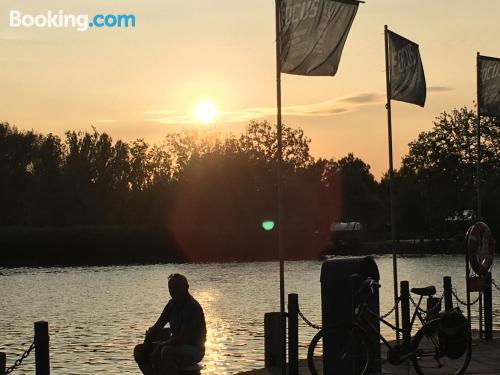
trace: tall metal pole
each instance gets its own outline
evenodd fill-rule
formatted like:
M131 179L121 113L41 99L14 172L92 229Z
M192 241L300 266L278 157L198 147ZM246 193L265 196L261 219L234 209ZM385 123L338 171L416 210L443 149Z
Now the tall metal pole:
M390 212L391 226L393 269L394 297L394 302L396 306L395 311L395 324L397 328L396 333L396 337L398 344L400 340L399 323L398 291L397 259L396 252L396 235L393 190L393 161L392 138L391 98L390 73L388 30L387 24L384 27L386 73L386 81L387 101L386 105L388 124L388 139L389 161L389 179L390 201Z
M477 64L476 62L477 70L477 148L476 171L476 182L477 204L477 212L476 217L478 221L482 220L481 199L481 177L480 173L481 151L481 129L480 106L480 69L480 54L481 53L477 52Z
M280 305L281 361L281 371L282 375L286 375L286 326L285 303L284 269L283 238L284 233L283 222L282 187L282 173L281 169L282 161L282 130L281 107L281 48L280 25L280 18L281 0L275 0L276 34L276 73L277 95L277 184L278 216L277 224L278 236L279 277L280 285Z

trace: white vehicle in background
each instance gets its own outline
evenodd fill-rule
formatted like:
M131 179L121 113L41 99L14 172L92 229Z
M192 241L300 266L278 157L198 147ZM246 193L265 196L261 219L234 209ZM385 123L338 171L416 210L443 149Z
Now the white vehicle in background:
M360 222L355 221L351 222L332 222L330 227L331 237L331 241L334 251L353 250L359 249L362 238L363 232L363 226Z

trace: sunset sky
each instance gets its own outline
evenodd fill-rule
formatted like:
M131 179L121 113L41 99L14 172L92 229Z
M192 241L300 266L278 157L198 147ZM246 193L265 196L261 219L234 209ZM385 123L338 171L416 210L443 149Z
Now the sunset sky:
M160 142L165 134L186 127L212 127L237 134L250 119L266 119L274 123L276 110L274 4L273 0L143 0L139 1L111 0L48 0L44 1L2 0L0 4L0 84L0 119L20 128L62 135L65 130L90 130L92 125L118 139L144 138L151 142ZM397 102L393 106L393 127L395 162L397 166L408 145L420 132L431 128L433 120L441 111L464 105L471 107L476 95L475 58L478 51L485 55L500 56L500 2L489 0L367 0L360 7L346 44L336 77L306 77L283 75L283 107L285 124L302 128L312 140L311 151L314 156L339 158L350 152L369 163L377 179L387 168L387 132L385 102L384 24L394 31L419 44L428 86L426 108ZM93 15L97 13L136 14L136 28L92 29L82 32L69 28L9 28L10 10L19 10L24 14L46 14L50 10ZM211 124L201 124L193 112L201 100L212 100L220 114Z

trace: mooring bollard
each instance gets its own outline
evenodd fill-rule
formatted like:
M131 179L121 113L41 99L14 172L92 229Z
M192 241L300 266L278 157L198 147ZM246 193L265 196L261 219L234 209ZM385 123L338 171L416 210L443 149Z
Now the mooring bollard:
M450 276L445 276L443 277L443 281L444 297L445 311L451 310L453 307L452 285L452 284Z
M485 339L488 340L493 338L493 329L492 306L492 277L491 272L488 272L485 279L484 290L483 294L484 302L484 323Z
M264 334L265 363L265 367L274 367L281 366L281 345L280 312L271 312L265 314L264 319Z
M6 353L2 352L0 352L0 374L4 374L6 369Z
M42 321L38 321L34 323L34 328L35 334L34 338L35 348L35 363L36 375L50 375L49 350L49 341L48 322Z
M288 358L289 365L288 366L288 375L298 375L298 313L299 307L297 294L289 294L288 297Z
M405 346L409 346L411 342L410 321L410 304L409 297L410 299L409 285L409 281L400 281L401 303L402 326L403 332L403 342Z

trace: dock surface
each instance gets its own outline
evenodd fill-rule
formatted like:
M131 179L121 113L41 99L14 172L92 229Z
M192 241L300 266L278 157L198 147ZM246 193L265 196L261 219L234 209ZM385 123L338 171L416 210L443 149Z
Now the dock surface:
M500 332L496 331L494 335L494 339L488 341L475 339L473 340L472 357L468 368L466 372L467 375L500 375ZM411 375L416 374L410 362L397 366L392 365L387 362L383 364L382 375ZM281 375L281 368L266 368L264 369L254 370L240 373L236 375ZM299 375L310 375L307 365L306 359L299 360ZM318 370L321 370L321 360L318 359ZM432 371L432 375L439 375L439 371ZM381 358L385 358L384 353Z

